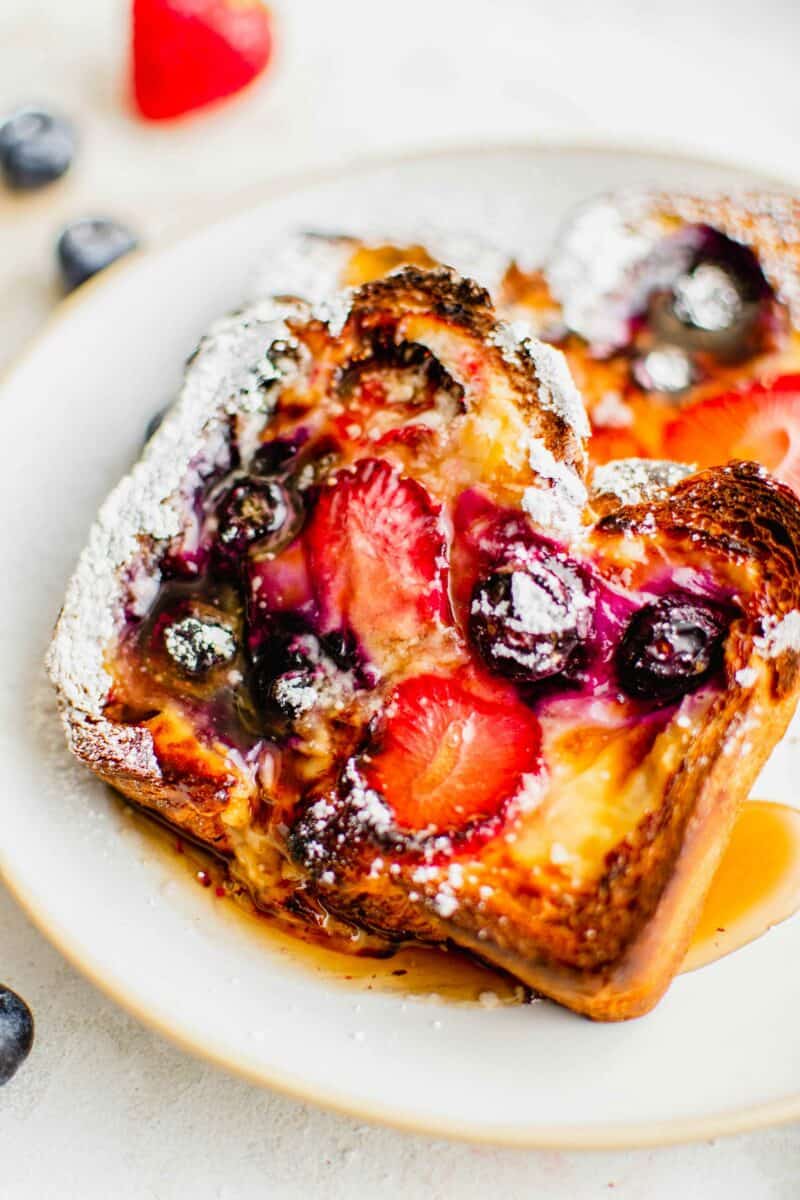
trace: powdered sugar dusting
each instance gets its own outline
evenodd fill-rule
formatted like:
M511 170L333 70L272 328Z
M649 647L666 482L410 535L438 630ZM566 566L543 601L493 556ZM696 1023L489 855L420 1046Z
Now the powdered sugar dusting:
M571 376L565 357L561 351L533 337L529 323L523 319L511 322L498 322L490 339L501 351L507 361L525 366L532 363L538 384L537 399L542 408L558 415L581 442L590 435L590 426L584 402Z
M496 295L508 263L508 252L472 232L447 229L415 220L406 224L398 223L389 231L377 225L360 225L357 236L307 232L284 234L264 248L248 293L254 299L275 295L287 295L302 298L314 307L339 292L345 280L346 267L358 248L423 246L435 262L452 267L460 274L476 280Z
M588 438L590 431L589 421L583 400L572 378L564 355L555 348L535 339L527 338L524 344L533 360L539 384L538 399L543 408L553 412L562 418L580 440Z
M795 609L784 615L780 620L775 617L768 617L763 620L763 634L755 640L756 648L768 658L775 658L788 651L800 654L800 610Z
M638 458L629 458L614 461L595 468L591 481L591 494L597 497L612 496L624 505L641 503L663 497L673 486L693 473L693 466L666 460L650 460Z
M581 525L583 509L587 501L586 487L575 469L565 462L557 460L541 438L529 437L527 449L530 466L538 478L536 483L525 490L522 500L522 507L538 526L568 536L576 535Z
M71 707L73 716L100 717L111 680L105 668L105 654L116 633L127 596L126 572L136 582L132 597L137 610L142 603L142 574L158 573L154 546L180 535L190 518L189 493L205 475L229 462L229 415L265 422L274 402L272 387L292 366L287 362L279 368L268 355L272 343L285 344L291 338L284 317L297 312L296 308L266 301L217 322L201 342L195 355L190 359L180 396L130 473L117 486L102 507L71 580L46 663L63 702Z
M256 301L275 295L301 298L313 306L321 303L341 288L345 269L357 245L352 237L310 233L286 234L270 243L262 252L248 294Z
M598 428L628 428L634 423L634 414L629 404L624 400L619 392L609 390L603 394L593 408L592 413L592 422Z
M736 671L734 676L735 680L741 687L746 688L752 687L758 678L758 674L755 668L751 667L744 667Z
M546 274L551 291L562 307L567 326L593 345L616 348L627 342L629 317L643 302L650 287L665 285L688 263L688 252L677 246L660 261L650 263L662 236L661 224L651 218L647 220L648 206L645 196L638 193L626 193L619 196L605 196L579 208L558 238L547 263ZM646 260L649 267L645 274L642 265Z

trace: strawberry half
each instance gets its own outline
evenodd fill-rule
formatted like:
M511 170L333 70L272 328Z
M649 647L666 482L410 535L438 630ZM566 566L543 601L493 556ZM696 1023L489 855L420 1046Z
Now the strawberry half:
M800 494L800 374L791 374L766 382L758 382L742 389L709 397L687 407L664 431L664 457L697 464L701 467L716 465L734 459L752 460L760 463L779 479Z
M133 85L135 101L141 114L151 120L170 119L234 94L246 86L265 69L272 54L271 13L259 0L133 0Z
M537 771L540 745L540 726L534 714L506 689L498 689L496 696L470 689L459 678L422 675L407 680L398 686L387 704L388 719L377 752L369 756L362 768L369 786L380 792L393 812L398 827L407 833L452 832L496 818L523 785L523 775Z
M385 460L362 459L350 470L339 471L324 487L306 535L311 577L318 603L322 633L350 628L371 656L381 658L395 645L401 648L427 630L437 618L446 619L448 609L443 569L446 548L437 509L421 484L402 476Z

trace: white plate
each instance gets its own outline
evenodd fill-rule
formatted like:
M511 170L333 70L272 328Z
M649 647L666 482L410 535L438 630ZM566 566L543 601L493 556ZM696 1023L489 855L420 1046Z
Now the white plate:
M438 1134L530 1145L611 1146L702 1137L800 1115L800 920L789 921L749 947L701 971L679 978L653 1015L621 1026L596 1026L548 1004L493 1009L350 991L293 963L241 923L223 919L205 893L136 835L115 796L67 758L39 665L66 581L98 503L137 454L146 421L175 389L183 360L210 319L239 302L261 243L286 226L356 231L363 222L408 225L409 219L484 229L494 238L539 254L569 205L590 192L633 183L702 187L754 181L733 169L616 151L504 149L454 153L356 169L291 191L113 271L67 304L7 379L0 395L5 449L0 642L2 757L2 869L9 884L41 928L83 971L134 1013L190 1049L271 1086L363 1116ZM760 796L791 801L790 768L797 772L797 753L785 742L770 763Z

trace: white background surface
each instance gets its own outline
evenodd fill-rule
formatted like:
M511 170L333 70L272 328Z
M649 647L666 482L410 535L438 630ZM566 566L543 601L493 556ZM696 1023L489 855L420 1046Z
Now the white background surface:
M81 159L67 180L35 198L0 196L0 362L35 330L53 303L51 246L60 222L92 210L127 216L150 242L240 204L283 174L416 147L531 139L623 142L700 150L800 179L795 73L800 24L794 0L764 0L755 14L743 1L646 6L631 0L574 0L570 6L495 0L493 5L411 0L396 9L386 3L289 0L279 7L280 60L258 91L218 113L173 128L146 127L130 119L120 101L125 5L106 0L0 0L0 109L30 99L55 102L76 118L83 140ZM183 1056L114 1008L71 970L30 927L7 896L0 894L1 976L29 999L38 1019L37 1045L25 1069L0 1095L0 1198L51 1197L224 1197L539 1196L573 1200L610 1195L632 1200L787 1198L800 1195L800 1129L775 1130L705 1146L598 1155L498 1151L437 1143L356 1124L259 1091Z

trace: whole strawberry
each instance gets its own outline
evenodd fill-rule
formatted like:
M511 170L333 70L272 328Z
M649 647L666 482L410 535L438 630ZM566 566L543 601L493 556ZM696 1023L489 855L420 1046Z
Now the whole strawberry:
M239 92L266 68L272 53L271 13L260 0L133 0L133 85L135 102L140 114L151 120L171 119Z

